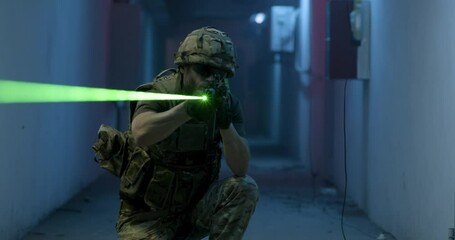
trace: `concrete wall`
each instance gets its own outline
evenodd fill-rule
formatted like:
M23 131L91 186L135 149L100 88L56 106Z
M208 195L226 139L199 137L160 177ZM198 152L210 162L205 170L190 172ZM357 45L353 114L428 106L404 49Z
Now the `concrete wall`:
M113 118L113 108L111 104L97 103L45 103L43 104L16 104L0 105L1 122L0 127L0 187L1 191L0 206L0 235L2 239L20 239L30 228L54 209L68 200L102 172L93 161L91 146L96 139L96 133L100 123L110 123ZM0 79L5 79L75 85L102 87L106 85L108 51L107 50L110 1L106 0L57 1L53 0L31 1L23 0L0 1Z
M455 151L453 144L455 136L455 105L453 99L455 71L455 25L453 12L455 2L449 0L418 1L372 0L372 53L371 64L372 76L369 82L349 81L347 91L347 129L349 196L364 209L372 220L400 240L447 239L448 228L454 226L454 202L455 162L453 158ZM343 82L333 82L335 111L334 132L334 158L333 178L341 190L344 185L342 136L342 119Z

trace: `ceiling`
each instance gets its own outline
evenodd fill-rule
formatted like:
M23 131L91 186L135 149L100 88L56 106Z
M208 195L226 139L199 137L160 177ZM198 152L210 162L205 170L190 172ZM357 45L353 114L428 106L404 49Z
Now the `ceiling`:
M298 7L299 3L299 0L139 0L140 4L153 16L162 24L177 24L182 21L188 21L188 19L224 19L247 18L253 14L261 11L266 12L274 5L286 5Z

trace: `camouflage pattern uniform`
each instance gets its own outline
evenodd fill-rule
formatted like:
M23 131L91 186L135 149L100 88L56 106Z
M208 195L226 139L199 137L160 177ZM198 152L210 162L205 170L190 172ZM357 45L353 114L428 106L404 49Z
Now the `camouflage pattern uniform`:
M208 235L213 239L241 239L255 208L259 195L258 186L250 176L241 177L235 176L218 181L221 156L220 142L221 138L217 124L190 119L165 139L145 149L131 145L128 163L121 175L120 194L121 198L119 215L116 227L119 239L200 239ZM233 77L235 69L235 56L232 43L225 33L213 28L207 27L193 31L181 44L175 58L176 65L201 64L221 69L227 73L227 77ZM154 92L184 94L182 73L172 70L159 75L152 83L140 89ZM131 118L147 111L163 112L176 106L180 101L140 101L134 106ZM231 122L240 136L245 137L242 112L239 102L229 91L226 96L232 118ZM215 128L214 134L206 134Z
M243 234L254 211L259 195L258 188L254 180L250 176L244 177L230 177L213 183L207 192L191 212L176 216L164 211L154 210L144 211L122 200L121 204L120 213L117 226L119 239L148 239L152 240L183 239L201 239L210 234L210 239L241 239ZM181 231L179 236L177 231Z

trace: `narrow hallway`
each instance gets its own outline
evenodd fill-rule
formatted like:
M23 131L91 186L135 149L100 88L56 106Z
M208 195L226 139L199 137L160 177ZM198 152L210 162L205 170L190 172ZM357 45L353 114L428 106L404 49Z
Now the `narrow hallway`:
M455 106L454 102L455 82L455 0L423 1L369 0L186 0L49 0L43 1L11 0L0 2L0 148L0 240L89 239L117 239L115 227L119 202L118 179L101 169L93 160L92 145L97 141L100 125L107 125L124 132L130 124L130 102L146 98L135 88L150 82L165 69L190 67L220 78L220 68L228 70L218 81L219 93L225 93L226 88L239 99L236 122L244 128L252 157L248 174L258 182L261 197L243 239L349 240L362 239L434 240L455 239L455 146ZM221 51L228 64L182 64L175 54L187 52L178 50L189 32L208 26L224 31L231 40L200 45L206 39L201 35L194 47ZM192 134L182 131L182 138L193 145ZM345 175L348 179L347 201L344 205ZM225 126L230 114L223 114L219 125ZM221 177L229 176L225 165ZM241 172L245 170L245 153L243 157ZM218 59L218 53L209 56Z

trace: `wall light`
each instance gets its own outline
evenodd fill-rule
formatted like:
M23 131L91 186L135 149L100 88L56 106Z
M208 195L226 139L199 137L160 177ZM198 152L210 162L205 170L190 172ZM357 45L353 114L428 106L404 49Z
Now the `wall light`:
M265 20L266 19L266 15L264 13L260 12L261 13L257 13L253 15L254 19L254 22L258 24L262 24Z

